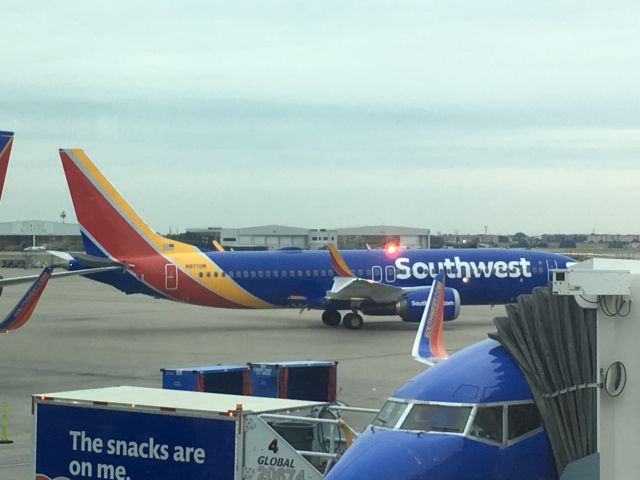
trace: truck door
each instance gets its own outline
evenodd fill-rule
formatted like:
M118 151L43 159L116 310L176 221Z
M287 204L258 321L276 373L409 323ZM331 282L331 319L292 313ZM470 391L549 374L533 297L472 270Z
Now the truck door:
M165 264L165 290L176 290L178 287L178 273L177 266L173 264Z

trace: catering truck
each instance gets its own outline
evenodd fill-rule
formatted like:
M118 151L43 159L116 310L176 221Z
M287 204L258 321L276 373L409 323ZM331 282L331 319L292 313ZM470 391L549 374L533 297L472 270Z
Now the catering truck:
M338 447L335 438L349 438L352 431L339 420L319 417L318 412L327 412L328 403L282 399L122 386L105 388L34 395L33 400L35 423L35 480L103 479L108 480L184 479L197 480L320 480L335 458Z

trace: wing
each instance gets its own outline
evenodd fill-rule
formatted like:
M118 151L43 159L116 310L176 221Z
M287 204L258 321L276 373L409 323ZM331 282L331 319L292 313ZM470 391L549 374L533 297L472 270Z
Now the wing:
M395 302L401 299L405 291L401 288L369 280L359 278L355 276L334 244L329 243L328 247L331 257L331 262L334 273L334 282L331 290L327 291L326 299L330 301L363 301L382 304L386 304Z
M445 291L445 285L444 274L437 274L435 278L427 300L413 346L412 355L415 360L428 365L432 365L448 357L443 340L444 303Z
M332 301L369 301L375 303L384 304L396 302L402 298L404 293L403 289L389 285L355 277L335 277L331 291L327 291L326 299Z
M21 327L28 321L36 306L46 286L48 281L52 274L53 266L46 266L38 276L35 276L36 279L31 286L12 310L9 314L0 324L0 333L5 333L11 330L15 330Z
M212 243L216 251L220 252L224 252L225 250L223 246L218 242L216 240L212 240Z

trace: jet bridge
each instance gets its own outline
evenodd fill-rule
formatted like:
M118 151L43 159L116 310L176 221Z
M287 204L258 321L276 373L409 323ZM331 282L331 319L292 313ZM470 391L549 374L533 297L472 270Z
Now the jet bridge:
M640 470L640 458L637 454L637 447L640 443L640 385L637 379L640 372L640 356L637 348L640 331L640 261L593 259L554 271L551 287L536 289L533 294L519 297L517 304L507 306L508 318L497 318L495 322L498 330L497 338L516 361L527 379L544 422L554 456L560 480L624 479L635 478Z

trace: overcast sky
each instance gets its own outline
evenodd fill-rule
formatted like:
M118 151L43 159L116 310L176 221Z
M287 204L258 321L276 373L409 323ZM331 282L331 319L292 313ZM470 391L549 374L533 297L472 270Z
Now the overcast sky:
M63 209L75 220L57 151L58 147L82 147L148 223L160 232L191 227L279 224L322 228L378 224L416 226L442 231L509 233L640 233L640 2L564 1L288 1L163 1L91 2L3 0L1 8L0 129L16 131L13 154L0 209L0 221L31 219L58 220Z

